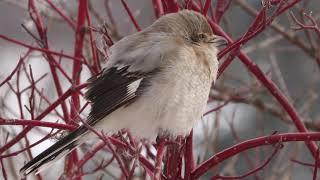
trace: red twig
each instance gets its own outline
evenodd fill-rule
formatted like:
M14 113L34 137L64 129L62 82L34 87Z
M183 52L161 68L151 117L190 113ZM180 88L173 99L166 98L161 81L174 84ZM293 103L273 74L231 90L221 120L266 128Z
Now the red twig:
M307 142L311 141L320 140L320 133L304 133L300 132L298 133L289 133L279 134L268 136L264 136L249 140L239 143L216 154L210 158L206 161L200 164L192 173L192 178L198 178L202 175L209 169L214 167L218 164L227 159L237 154L246 150L265 145L271 145L284 142L297 141L303 141Z
M0 38L5 40L22 46L30 49L35 50L46 53L50 53L50 54L64 57L68 59L72 59L70 60L81 62L81 59L80 58L76 58L72 56L68 55L58 52L57 52L43 48L37 47L30 45L24 43L15 39L10 38L4 35L0 34Z
M291 118L297 129L301 132L306 132L308 131L303 122L299 116L297 112L287 99L280 91L273 82L269 79L264 74L258 66L250 60L248 56L242 53L240 53L239 58L256 77L269 91L277 100L281 105L287 112ZM306 143L313 156L316 157L317 145L313 142L307 141Z
M166 138L161 137L160 139L159 137L159 144L157 150L156 160L155 160L156 162L155 167L154 176L153 180L160 180L161 176L161 170L162 160L166 150Z
M133 162L132 167L129 172L128 177L129 180L134 179L134 173L137 166L137 160L135 159L133 159Z
M109 4L110 0L105 0L105 7L107 15L111 23L111 25L114 27L112 27L115 32L119 32L117 31L116 22L112 14Z
M317 178L317 173L319 166L318 168L319 161L319 157L318 159L319 155L319 151L320 152L319 148L318 148L316 156L318 158L315 158L315 163L313 173L313 180L316 180Z
M178 136L175 141L171 142L169 141L167 144L167 149L166 158L164 162L166 166L165 172L165 176L168 177L175 179L181 179L182 164L182 160L184 153L184 141L182 137L180 136Z
M238 56L240 59L246 66L256 77L269 91L277 100L281 105L287 112L291 118L297 128L300 132L307 132L307 130L304 124L296 111L286 98L279 90L276 86L270 79L266 77L259 67L254 63L252 61L248 56L241 52ZM231 38L224 32L222 30L220 27L209 19L209 22L214 31L222 35L232 42ZM278 15L283 12L287 9L291 7L300 1L296 0L287 5L287 6L279 8L276 15ZM317 149L317 147L314 142L305 142L312 153L313 156L315 156Z
M213 0L206 0L204 6L202 13L202 14L206 15L208 11L211 6L211 1Z
M46 0L46 1L59 15L64 19L67 24L69 24L70 27L74 30L76 30L76 26L74 22L59 9L61 8L58 8L55 4L50 1L52 0Z
M88 10L88 4L87 0L79 0L78 11L77 24L75 34L74 55L75 58L81 58L82 56L83 45L84 45L85 28L84 28ZM71 95L72 102L72 106L71 110L70 115L71 118L67 121L69 123L75 123L73 122L68 121L75 118L80 108L80 103L79 92L76 92ZM67 173L67 177L72 177L72 173L74 168L78 162L78 156L77 151L73 151L68 157L66 169L65 169ZM72 78L74 85L79 85L80 83L80 75L82 68L81 63L79 62L74 61L73 64L72 74Z
M316 24L316 20L310 15L305 13L302 14L311 22L311 25L307 25L301 22L296 18L292 12L290 12L290 15L291 17L298 26L299 27L295 27L292 29L298 30L309 29L313 30L317 33L318 37L319 39L320 37L320 29L317 23Z
M121 0L121 2L128 14L131 20L131 21L134 25L137 31L141 31L141 29L138 24L133 14L125 1L126 0Z
M57 62L56 61L54 58L50 58L50 63L53 68L57 68L64 76L72 85L72 80L69 76L68 74L62 66Z
M38 33L40 37L41 42L40 46L44 46L42 47L49 50L49 46L47 38L47 30L41 17L39 12L34 3L34 0L29 0L29 12L32 19L38 31ZM54 84L55 85L58 96L61 96L62 94L62 89L60 81L58 75L54 66L54 62L55 62L54 58L50 53L46 53L46 56L45 56L49 64L51 73L53 78ZM63 112L64 120L67 122L69 119L69 115L66 104L67 103L63 102L62 101L61 106Z
M190 134L186 139L185 156L185 180L190 180L191 178L191 173L193 170L195 165L193 153L193 132L192 130Z
M234 126L234 123L236 111L234 110L232 114L232 118L231 122L228 122L228 123L230 127L231 132L238 144L241 141L239 135L238 135ZM254 164L251 160L249 155L247 154L249 153L243 152L245 160L247 161L248 165L252 168L254 168L255 165ZM257 180L259 180L260 179L257 173L256 175L255 173L255 177L253 177Z
M105 147L106 143L107 142L103 141L93 148L94 149L90 151L85 154L82 159L80 159L77 165L77 168L79 172L80 170L83 166L84 164L88 162L89 158L90 159L99 151L104 147Z
M179 7L178 2L177 4L177 0L163 0L163 1L166 5L167 11L165 12L170 13L178 12L180 8Z
M293 162L304 166L315 167L315 165L311 163L309 163L303 162L295 159L291 159L289 160Z
M60 133L60 130L55 132L55 133L52 134L53 128L48 134L39 140L32 144L28 145L27 145L23 148L19 150L8 154L0 155L0 159L2 158L6 158L10 157L15 156L27 150L29 150L33 147L41 143L46 140L52 136L54 136L59 133Z
M224 49L218 54L219 58L223 56L228 52L229 52L234 49L239 49L239 47L250 40L250 39L256 37L254 36L261 32L262 32L263 29L272 22L273 18L269 18L267 22L266 12L266 8L262 8L260 12L258 14L255 19L251 24L247 31L244 34L244 35ZM231 41L231 39L227 39L230 41ZM237 52L236 50L235 52Z
M96 73L100 72L99 60L97 54L97 49L95 43L94 39L93 41L93 35L92 30L91 28L88 28L89 34L90 45L92 56L93 66L92 64L94 72ZM91 20L88 8L87 7L86 12L87 10L86 15L88 26L89 27L91 26Z
M20 115L20 119L21 117L23 120L24 116L22 104L21 94L20 87L20 75L21 71L19 67L17 70L16 86L16 91L14 91L15 94L17 98Z
M226 69L232 62L235 57L239 54L239 49L236 49L232 50L228 56L223 62L221 66L219 67L218 72L217 78L219 78Z
M0 159L1 168L3 176L4 179L7 180L8 179L7 175L3 161L3 159Z
M105 144L106 144L109 149L113 154L115 158L118 162L120 168L122 172L125 176L127 179L129 175L129 174L126 168L125 167L123 162L121 158L115 151L111 145L110 142L111 142L109 138L110 137L108 137L102 132L100 133L92 127L86 122L82 120L81 120L85 127L87 127L90 131L96 135L102 140L103 140Z
M161 0L153 0L153 4L156 17L157 18L161 17L164 13L163 5L162 4Z
M10 80L11 80L11 79L15 74L20 67L23 62L26 58L27 57L28 57L31 52L31 50L28 50L26 54L22 57L20 59L13 71L0 83L0 87L4 84Z
M211 109L203 114L203 116L205 116L220 109L225 106L229 103L229 101L225 101L224 103L212 109Z
M138 157L140 164L145 170L149 176L153 179L154 175L155 168L148 159L140 154L139 153L139 157ZM117 146L119 148L129 149L131 152L136 153L136 150L132 148L132 147L127 144L112 137L108 137L110 141L111 141L113 145Z
M84 29L86 17L87 11L88 13L87 6L87 0L79 0L77 24L75 35L74 53L74 57L80 59L82 56L82 52L84 40L85 31ZM72 78L74 82L74 85L78 85L80 82L81 63L79 62L74 62L73 65ZM79 110L80 106L79 95L78 93L74 93L72 96L72 101L74 108L75 106L74 110ZM71 111L71 120L75 117L77 113L73 111Z
M86 82L85 84L82 84L76 87L72 87L68 90L60 97L53 103L47 108L39 115L35 118L40 120L47 116L49 113L59 105L60 105L62 101L63 101L75 92L76 92L86 87L87 86ZM27 126L18 134L11 140L5 144L5 145L0 148L0 154L1 154L8 149L14 145L24 137L33 127L29 126Z
M233 0L217 0L215 11L215 17L216 23L219 23L222 17L227 10L229 8L232 1Z
M225 179L233 179L231 180L241 179L245 178L261 170L269 164L270 162L278 152L283 145L281 144L280 144L276 146L273 152L267 159L263 164L258 167L251 170L247 173L243 174L245 175L237 176L225 176L217 175L211 178L212 180Z
M19 125L37 127L44 127L57 129L66 130L73 130L77 127L76 126L72 125L58 123L48 122L36 120L17 119L5 119L0 117L0 125Z

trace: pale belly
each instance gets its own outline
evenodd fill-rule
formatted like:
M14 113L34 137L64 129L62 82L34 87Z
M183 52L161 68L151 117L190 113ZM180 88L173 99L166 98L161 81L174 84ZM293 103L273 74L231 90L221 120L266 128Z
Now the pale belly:
M211 84L211 78L204 76L200 76L189 71L190 75L186 76L186 79L176 76L170 76L170 80L162 78L154 81L154 82L142 96L128 106L122 107L113 112L99 122L96 127L110 133L114 133L122 129L128 129L132 134L138 138L145 138L154 141L157 136L160 132L166 132L173 136L182 135L187 135L195 124L201 117L205 108Z

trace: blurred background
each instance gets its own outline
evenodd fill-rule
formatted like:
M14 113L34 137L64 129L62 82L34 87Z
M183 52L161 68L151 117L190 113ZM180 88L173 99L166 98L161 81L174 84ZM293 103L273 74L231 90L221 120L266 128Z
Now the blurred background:
M307 24L311 23L304 13L313 17L320 26L320 2L316 0L307 0L299 3L282 15L277 17L272 24L261 33L242 46L241 50L248 55L279 88L296 109L310 131L318 131L320 127L320 103L319 99L320 85L319 71L320 65L320 37L314 30L295 30L298 26L292 15L302 22ZM211 90L207 111L216 110L204 115L193 131L195 160L198 163L203 162L214 154L237 143L248 139L271 134L297 131L290 118L278 103L236 57ZM301 164L301 162L313 164L314 160L303 142L285 143L281 150L263 170L242 179L280 179L289 180L312 179L313 168ZM28 10L28 0L0 0L0 34L37 47L35 39L29 33L37 34L36 27L30 17ZM136 30L123 6L119 0L97 0L89 2L89 11L92 22L90 26L98 28L103 24L107 24L110 35L114 42L129 34L135 33ZM47 28L48 42L51 50L68 54L73 54L75 41L74 31L46 1L35 1ZM254 12L260 10L263 2L255 0L233 0L221 20L220 27L234 39L240 38L248 29L255 17ZM204 175L201 179L208 179L217 174L228 176L242 175L260 165L270 156L274 148L273 146L266 146L252 149L226 160ZM32 51L25 62L26 71L21 70L20 87L24 89L30 85L25 72L29 72L31 66L34 79L42 79L36 84L49 103L55 101L58 96L55 90L48 63L39 51ZM20 59L27 53L28 49L0 38L0 83L13 71ZM15 94L7 83L0 87L0 117L4 119L21 118L20 105ZM110 154L102 151L96 154L93 160L85 164L84 171L91 172L85 175L83 179L118 179L119 174L115 163L108 167L93 171L101 158L110 158ZM153 23L156 18L151 0L126 0L137 21L142 29ZM19 179L18 170L28 159L25 152L16 155L1 159L1 165L10 179ZM78 5L77 1L62 1L50 0L74 21L76 22ZM22 130L22 126L14 126L2 125L0 129L0 147ZM57 179L63 171L63 160L41 173L44 179ZM34 157L55 142L62 133L58 134L31 148L31 152ZM29 144L36 142L52 130L38 127L28 133ZM58 70L58 74L64 93L70 86L70 82ZM72 61L62 58L61 65L70 75L72 71ZM24 141L15 145L1 155L9 154L26 146ZM81 82L85 82L91 75L88 68L83 67L81 74ZM49 122L64 122L53 112L44 119ZM85 41L83 55L91 60L89 41ZM26 92L21 95L22 106L28 106L30 93ZM95 33L94 38L98 47L103 48L103 42L99 33ZM48 104L44 100L36 105L40 113ZM90 142L81 148L84 152L89 150L96 142ZM28 112L28 108L23 107L24 119L32 119ZM15 87L17 81L15 77L10 80L11 84ZM83 117L87 116L89 107L82 112ZM204 0L193 0L203 5ZM216 1L212 0L212 7L216 7ZM60 108L56 108L59 114L63 112ZM142 178L137 171L137 179ZM29 179L36 179L40 177L34 176ZM180 1L181 7L185 3ZM274 7L270 7L270 14ZM100 59L105 62L105 57Z

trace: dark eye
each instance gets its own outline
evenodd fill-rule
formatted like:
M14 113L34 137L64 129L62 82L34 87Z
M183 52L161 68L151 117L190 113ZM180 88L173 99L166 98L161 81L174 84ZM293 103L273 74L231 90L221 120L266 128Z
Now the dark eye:
M206 35L202 33L200 34L198 34L198 38L201 39L205 39L206 37Z

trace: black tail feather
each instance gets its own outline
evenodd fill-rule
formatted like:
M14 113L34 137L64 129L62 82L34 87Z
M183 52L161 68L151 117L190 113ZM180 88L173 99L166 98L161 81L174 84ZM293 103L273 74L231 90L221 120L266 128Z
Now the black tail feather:
M63 138L50 147L23 166L20 170L20 175L23 177L35 171L37 171L42 167L47 164L48 165L50 165L50 163L55 161L59 159L63 156L68 154L81 143L79 140L80 137L84 135L87 131L87 127L82 126L80 127Z

